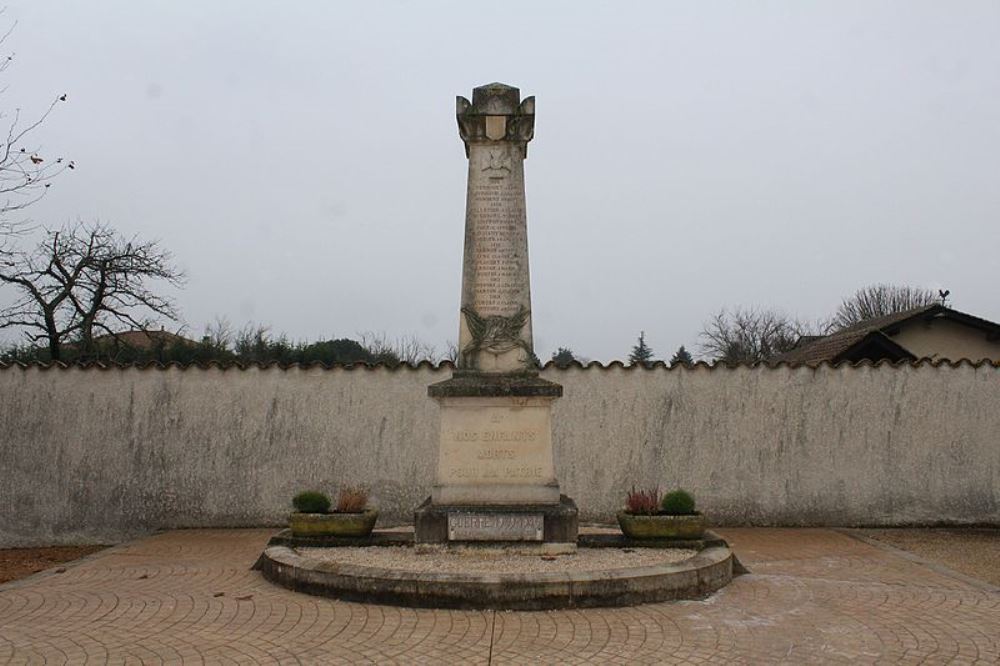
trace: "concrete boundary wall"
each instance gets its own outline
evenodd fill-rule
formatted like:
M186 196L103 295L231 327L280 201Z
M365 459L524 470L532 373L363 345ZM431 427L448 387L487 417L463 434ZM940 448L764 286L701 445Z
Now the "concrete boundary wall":
M344 483L369 485L388 523L405 521L431 488L436 456L437 406L426 395L426 385L450 376L449 369L418 368L107 368L13 366L0 369L0 546L113 541L158 528L281 524L293 492L314 486L329 491ZM583 520L612 520L627 488L636 485L685 486L717 524L804 525L882 525L960 523L1000 524L1000 366L927 364L903 365L652 368L548 367L542 375L565 386L554 412L556 467L564 492L576 498Z

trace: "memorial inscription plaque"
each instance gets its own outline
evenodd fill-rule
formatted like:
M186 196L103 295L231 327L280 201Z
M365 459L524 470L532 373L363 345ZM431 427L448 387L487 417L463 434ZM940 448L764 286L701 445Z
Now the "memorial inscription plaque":
M461 493L448 491L440 498L450 503L486 499L484 486L532 484L551 486L556 483L552 454L550 413L548 401L526 399L515 410L506 405L496 405L494 400L480 398L456 399L443 400L438 461L438 483L464 486ZM516 495L503 495L490 503L504 503L516 500ZM558 501L558 495L553 495L549 501ZM532 500L540 499L536 493Z
M544 519L542 513L476 513L457 512L448 514L448 541L543 541Z

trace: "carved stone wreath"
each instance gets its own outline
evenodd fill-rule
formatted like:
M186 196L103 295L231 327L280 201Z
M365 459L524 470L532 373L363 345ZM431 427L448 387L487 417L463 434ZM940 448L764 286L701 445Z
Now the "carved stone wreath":
M497 315L481 316L472 308L467 306L460 309L466 321L472 339L462 351L462 365L469 368L475 368L475 353L485 350L495 353L502 353L517 348L525 349L530 359L532 352L531 346L521 336L521 332L531 312L522 304L516 314L509 316Z

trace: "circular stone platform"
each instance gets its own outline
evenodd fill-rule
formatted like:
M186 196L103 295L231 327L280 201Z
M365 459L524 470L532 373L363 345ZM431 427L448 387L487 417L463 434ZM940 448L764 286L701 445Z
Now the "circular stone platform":
M549 555L520 553L516 548L454 546L418 546L414 548L357 547L335 548L296 548L302 557L328 563L365 566L419 573L491 574L582 573L677 563L697 555L697 550L674 549L668 550L637 549L581 548L571 554Z
M272 582L297 591L340 599L420 607L529 610L580 607L615 606L704 597L731 582L735 560L729 547L718 545L699 550L653 549L578 548L576 554L547 557L503 553L496 549L457 548L452 551L419 552L412 546L374 546L343 548L296 548L276 544L267 548L255 566Z

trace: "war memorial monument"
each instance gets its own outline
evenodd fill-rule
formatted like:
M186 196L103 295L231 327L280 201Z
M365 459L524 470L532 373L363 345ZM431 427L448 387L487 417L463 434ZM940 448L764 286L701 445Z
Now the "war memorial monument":
M728 583L740 565L724 540L702 529L691 535L667 537L644 532L652 522L689 516L631 516L620 532L608 528L579 533L577 505L560 491L553 457L552 404L564 394L562 386L539 376L539 364L534 352L526 222L524 164L534 131L535 99L506 84L494 83L475 88L471 99L457 98L457 122L468 160L467 199L458 358L451 378L428 386L428 395L439 404L440 425L435 477L430 496L415 510L413 534L401 529L372 530L378 511L352 514L292 513L290 528L272 538L255 566L267 579L294 590L345 599L413 606L509 609L535 609L619 605L705 596ZM348 531L321 534L314 530L338 524Z
M469 162L458 359L453 378L430 386L428 394L439 402L441 418L436 481L430 498L415 513L415 538L418 543L457 541L520 541L575 546L577 535L577 510L573 501L560 494L553 461L551 403L562 395L562 386L540 378L533 346L525 198L524 163L534 130L535 98L520 99L519 89L495 82L475 89L471 102L462 96L457 98L457 121Z

